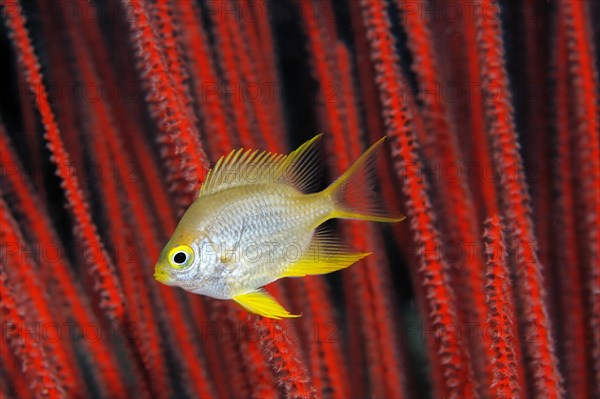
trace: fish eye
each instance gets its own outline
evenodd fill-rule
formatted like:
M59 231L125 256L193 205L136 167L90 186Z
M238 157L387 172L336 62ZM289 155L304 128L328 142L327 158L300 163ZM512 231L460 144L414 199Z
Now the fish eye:
M172 267L181 269L188 267L192 264L194 258L194 254L193 249L186 245L178 245L171 249L169 253L169 261Z

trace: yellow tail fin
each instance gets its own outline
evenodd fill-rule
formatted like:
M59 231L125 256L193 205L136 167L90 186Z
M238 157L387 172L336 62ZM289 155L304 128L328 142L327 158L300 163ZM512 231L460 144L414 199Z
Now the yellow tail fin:
M376 161L384 142L386 138L384 136L374 144L366 151L349 167L347 171L328 187L322 194L329 196L333 202L334 208L330 218L336 218L355 219L382 222L398 222L404 219L404 216L383 209L375 197L372 182L374 169L376 165Z

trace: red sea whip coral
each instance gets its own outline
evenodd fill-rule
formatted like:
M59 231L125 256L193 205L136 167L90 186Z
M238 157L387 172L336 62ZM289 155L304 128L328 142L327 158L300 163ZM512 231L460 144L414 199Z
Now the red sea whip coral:
M124 312L120 285L114 274L114 266L108 258L103 245L97 235L96 226L92 223L88 205L85 201L76 177L69 172L68 167L70 163L69 156L65 150L57 124L48 101L48 95L44 88L39 64L25 26L25 18L18 3L6 3L4 11L4 15L16 47L19 51L18 55L19 63L25 74L27 82L35 100L45 128L45 138L52 153L51 159L57 167L57 173L62 180L68 203L78 224L77 232L83 242L91 249L97 249L100 255L90 267L96 278L96 282L103 307L107 309L107 313L111 318L118 319L122 317ZM39 94L36 89L40 90Z
M480 50L481 74L485 95L485 107L490 138L494 159L499 170L499 186L502 197L512 254L517 254L515 266L519 277L517 287L522 306L522 321L534 327L538 337L525 347L528 358L529 372L534 382L534 394L543 397L557 397L561 395L561 383L553 348L554 343L552 339L548 315L543 302L545 294L540 270L541 266L534 251L535 241L527 191L527 187L523 181L523 168L521 158L518 152L516 133L507 75L502 56L504 49L501 40L500 16L476 12L476 23L479 31L478 42ZM492 1L483 1L479 10L498 10L497 5ZM492 93L496 89L500 90Z
M521 376L519 374L521 360L514 346L518 344L516 333L515 307L513 301L513 293L511 287L510 274L506 262L506 252L501 220L497 216L486 220L484 239L486 263L487 267L486 300L489 309L488 316L488 329L485 336L491 340L490 347L494 360L488 365L493 379L490 386L493 396L500 398L518 398L522 396Z
M2 326L0 396L165 397L421 397L426 389L438 397L562 397L563 383L567 397L592 397L600 392L598 340L598 202L599 180L597 34L592 23L596 3L564 0L539 7L529 0L516 4L492 1L451 3L463 18L452 19L446 2L389 0L260 2L255 0L182 2L173 0L20 2L1 1L7 58L12 68L1 79L14 101L0 103L1 242L0 270ZM282 153L321 130L325 132L325 156L334 177L383 133L390 137L389 150L377 171L384 206L403 210L409 219L389 229L342 222L337 226L350 245L376 254L335 276L285 280L268 287L277 298L303 317L283 323L251 317L231 304L181 292L154 282L151 268L183 209L190 204L210 165L232 148L241 145ZM44 341L31 322L47 326L77 326L115 332L97 339ZM537 74L550 78L551 96L546 104L523 105L523 98L540 100L539 92L525 93L520 84L533 82ZM99 97L74 97L55 88L74 81L105 90ZM474 166L475 173L457 180L437 173L453 166L461 172ZM466 96L449 98L445 87L477 87ZM473 248L472 257L454 258L447 248ZM526 46L515 45L521 32L524 28ZM530 64L518 64L521 48ZM130 102L117 95L126 86ZM539 153L530 142L545 141ZM506 230L505 247L499 216ZM411 285L398 280L410 275Z
M439 234L434 225L435 221L433 211L426 191L427 187L422 178L421 164L417 156L417 144L408 105L401 95L401 85L404 79L400 74L397 55L384 2L376 0L361 0L364 18L368 27L368 37L371 43L373 60L379 65L376 77L384 110L384 120L388 134L392 139L392 157L401 182L403 192L409 202L408 216L421 259L418 271L419 279L423 282L426 299L425 312L430 316L429 323L433 329L442 329L446 326L457 325L456 308L454 301L454 293L448 283L448 267L444 259L439 257L438 249L441 245ZM435 365L443 371L436 392L441 395L444 391L452 397L472 397L475 393L472 378L472 371L464 343L459 337L449 337L443 332L441 337L433 346L439 364ZM410 168L414 170L414 174L405 173Z

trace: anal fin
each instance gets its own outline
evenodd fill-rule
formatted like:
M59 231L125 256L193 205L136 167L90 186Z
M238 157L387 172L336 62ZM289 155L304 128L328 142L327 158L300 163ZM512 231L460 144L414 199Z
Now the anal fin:
M296 261L291 264L279 277L300 277L308 275L317 275L329 273L346 268L372 253L367 253L353 252L331 234L328 233L323 230L317 230L307 251Z
M232 299L242 306L245 309L249 312L260 315L264 317L275 319L300 317L300 315L294 315L289 312L272 296L263 289L258 289L253 291L235 296Z

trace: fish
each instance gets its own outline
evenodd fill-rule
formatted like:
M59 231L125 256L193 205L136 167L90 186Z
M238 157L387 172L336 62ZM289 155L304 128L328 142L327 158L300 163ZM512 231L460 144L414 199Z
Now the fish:
M319 183L319 167L322 162L321 134L308 141L287 155L251 149L237 149L220 158L214 167L208 172L196 198L182 216L172 236L162 250L156 263L154 277L157 281L169 286L177 286L193 293L224 300L232 300L251 313L274 319L300 317L285 309L264 287L281 278L326 274L346 268L372 253L353 251L328 228L323 226L326 221L337 218L381 222L399 222L405 218L400 213L387 211L379 205L372 184L375 162L383 147L385 137L373 144L336 180L322 191L312 192Z

